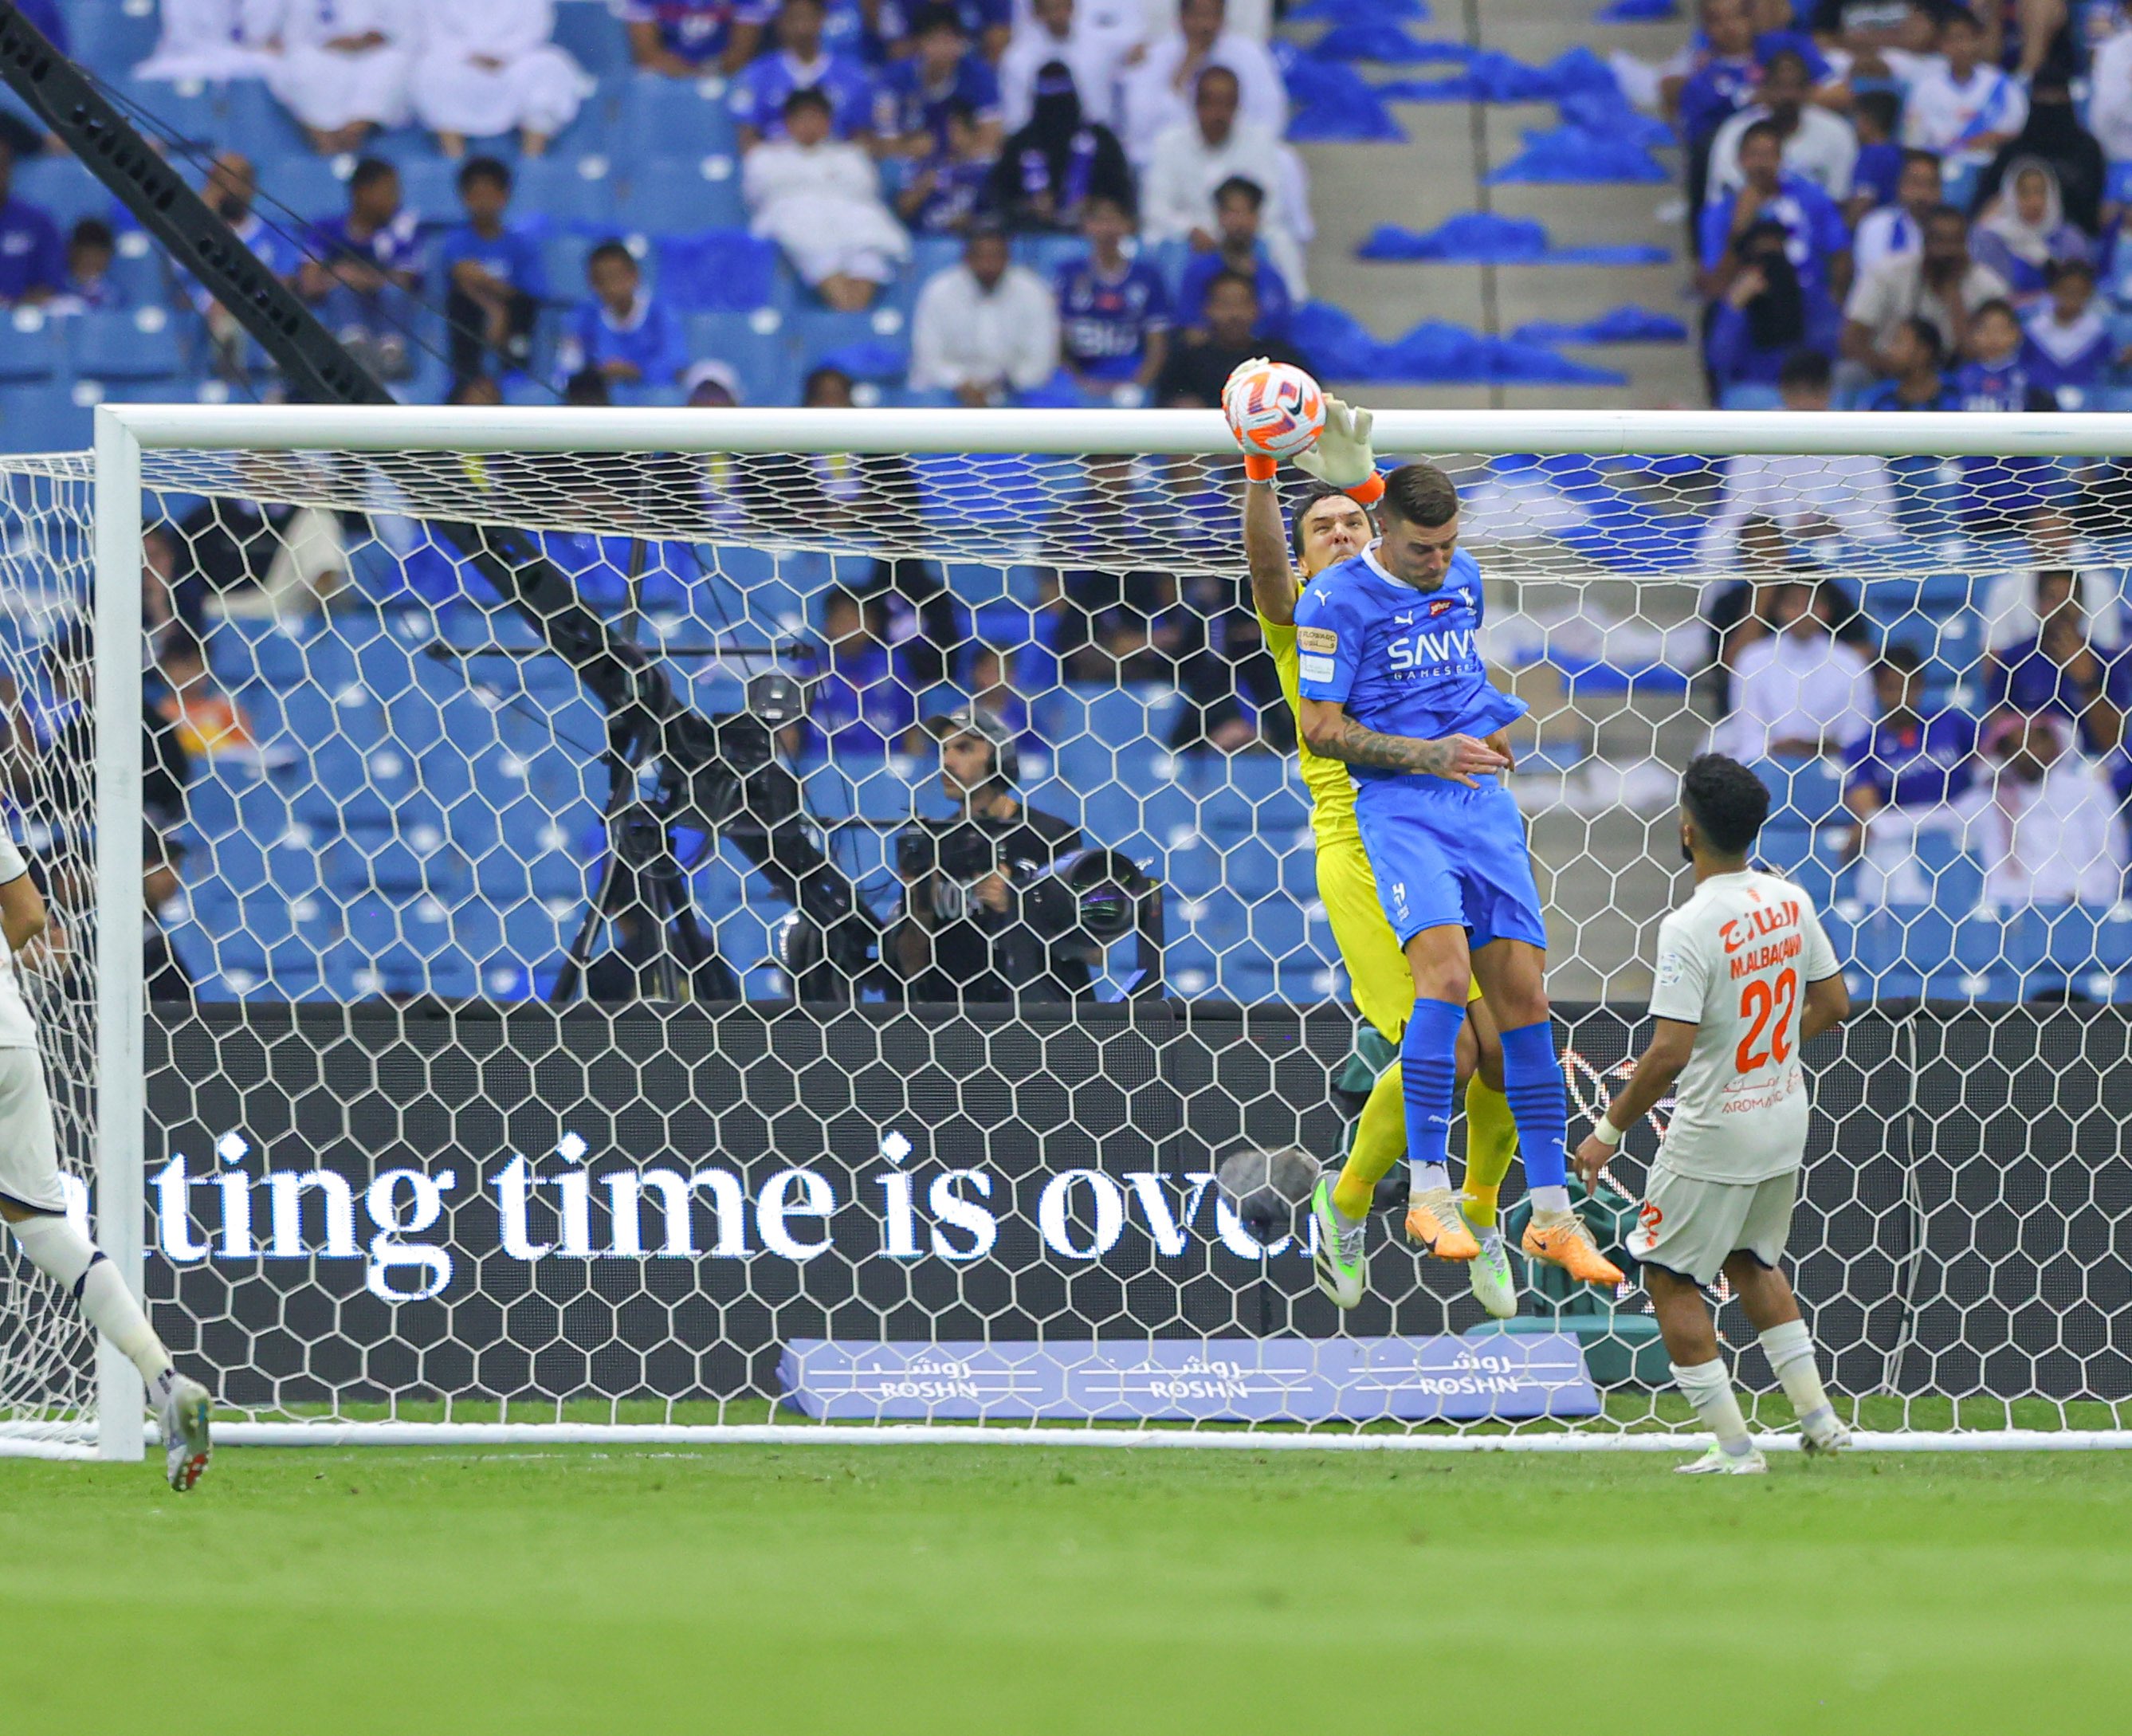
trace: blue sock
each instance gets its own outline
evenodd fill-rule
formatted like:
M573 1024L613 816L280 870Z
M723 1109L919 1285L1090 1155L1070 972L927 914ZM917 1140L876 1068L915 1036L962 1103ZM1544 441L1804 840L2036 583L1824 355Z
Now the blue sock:
M1400 1041L1409 1160L1412 1170L1446 1164L1456 1082L1456 1045L1466 1015L1463 1007L1426 998L1416 1000Z
M1565 1147L1568 1099L1550 1021L1543 1021L1501 1033L1505 1094L1510 1108L1529 1188L1567 1185L1567 1165Z

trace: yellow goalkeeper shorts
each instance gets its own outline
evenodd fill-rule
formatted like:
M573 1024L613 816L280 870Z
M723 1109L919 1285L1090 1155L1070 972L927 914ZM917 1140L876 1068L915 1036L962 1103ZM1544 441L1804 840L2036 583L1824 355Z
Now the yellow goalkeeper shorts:
M1350 979L1354 999L1365 1020L1390 1042L1397 1043L1416 998L1409 965L1383 910L1365 849L1358 836L1319 842L1316 860L1318 892ZM1477 979L1471 983L1468 1003L1481 997Z

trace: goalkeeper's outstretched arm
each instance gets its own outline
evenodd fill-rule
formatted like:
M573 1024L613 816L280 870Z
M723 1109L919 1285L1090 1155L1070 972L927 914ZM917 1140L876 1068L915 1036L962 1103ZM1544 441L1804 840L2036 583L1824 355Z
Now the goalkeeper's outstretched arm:
M1264 621L1276 626L1292 625L1297 593L1296 579L1274 479L1246 478L1242 512L1242 533L1254 607Z

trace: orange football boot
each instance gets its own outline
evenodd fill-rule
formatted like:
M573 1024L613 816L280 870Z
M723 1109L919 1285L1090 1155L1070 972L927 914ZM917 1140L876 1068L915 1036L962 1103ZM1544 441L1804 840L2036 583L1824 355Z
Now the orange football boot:
M1573 1212L1545 1214L1534 1210L1521 1239L1521 1248L1526 1256L1560 1267L1579 1282L1601 1286L1615 1286L1623 1282L1623 1273L1598 1251L1585 1224Z
M1448 1261L1469 1262L1479 1257L1480 1245L1458 1209L1456 1195L1448 1187L1412 1196L1404 1224L1408 1240L1426 1249L1436 1258Z

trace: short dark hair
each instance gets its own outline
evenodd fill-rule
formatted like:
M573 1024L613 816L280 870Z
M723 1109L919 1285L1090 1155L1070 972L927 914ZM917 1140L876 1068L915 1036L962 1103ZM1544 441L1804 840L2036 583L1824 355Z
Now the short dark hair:
M637 261L627 245L621 239L610 238L598 243L587 253L584 267L588 272L593 266L606 259L620 259L634 267L637 267Z
M1793 48L1783 48L1770 55L1762 65L1765 79L1780 67L1790 67L1811 84L1813 81L1813 70L1803 54Z
M111 227L100 219L84 216L73 227L67 239L70 248L94 248L107 252L115 252L115 238Z
M1958 23L1966 25L1973 31L1982 33L1984 27L1980 20L1965 6L1954 6L1946 9L1939 21L1942 30Z
M1897 671L1906 679L1923 669L1925 658L1914 644L1899 642L1889 644L1884 650L1879 660L1880 666Z
M2098 280L2095 266L2086 257L2072 257L2053 262L2045 268L2046 283L2053 286L2062 280L2074 277L2086 277L2091 285Z
M965 34L962 17L953 5L934 3L924 6L912 22L909 34L915 38L940 31L951 31L959 36Z
M1939 154L1931 150L1909 147L1904 150L1901 156L1900 170L1906 170L1920 163L1930 167L1937 176L1943 174Z
M461 167L455 179L455 185L462 194L477 182L486 181L498 187L508 195L515 183L511 171L503 161L493 156L482 156L471 158Z
M813 86L801 86L795 89L786 96L780 108L780 114L788 118L797 111L808 108L818 108L826 116L833 116L833 110L828 99L819 88Z
M1424 460L1402 464L1387 474L1380 512L1404 522L1433 529L1449 522L1460 511L1457 488L1439 468Z
M611 405L612 398L607 376L598 368L586 368L569 376L564 383L564 396L565 404L580 407L603 407Z
M1217 76L1226 79L1236 88L1241 96L1241 79L1232 68L1217 62L1205 66L1198 74L1193 83L1194 96Z
M1682 780L1681 799L1708 849L1724 856L1744 856L1753 844L1769 814L1770 791L1751 770L1735 759L1718 753L1704 753L1691 761Z
M2004 297L1995 296L1982 302L1971 311L1969 323L1973 325L1989 315L2001 315L2019 327L2020 323L2019 315L2011 303Z
M1259 182L1242 175L1232 175L1213 189L1212 200L1217 205L1231 198L1243 198L1256 209L1263 209L1266 190Z
M1827 391L1831 384L1832 371L1829 358L1822 352L1809 349L1798 349L1787 355L1780 365L1777 382L1779 390Z
M1902 108L1902 99L1894 90L1875 88L1860 92L1854 100L1854 111L1860 118L1870 119L1883 134L1892 136L1899 123Z
M977 108L966 99L958 96L951 98L940 105L939 111L944 120L955 122L968 126L975 126L979 119Z
M1945 339L1937 322L1922 315L1914 315L1900 321L1901 326L1924 346L1933 366L1937 368L1944 358L1946 348Z
M1928 228L1935 223L1952 219L1961 224L1966 231L1969 224L1968 214L1957 206L1943 202L1933 206L1924 214L1922 221L1923 226Z
M1302 555L1304 520L1309 510L1323 499L1346 497L1346 491L1319 480L1313 479L1295 503L1290 522L1290 539L1292 552L1299 562Z
M1258 293L1257 285L1252 277L1239 272L1225 268L1214 273L1208 280L1204 294L1205 299L1211 301L1215 290L1227 284L1240 285L1256 299Z
M1743 149L1750 140L1759 137L1765 137L1776 142L1781 150L1783 133L1774 120L1765 118L1753 121L1741 132L1737 144Z
M358 161L351 172L348 184L351 195L388 178L397 180L399 172L396 166L390 161L381 157L369 156Z

